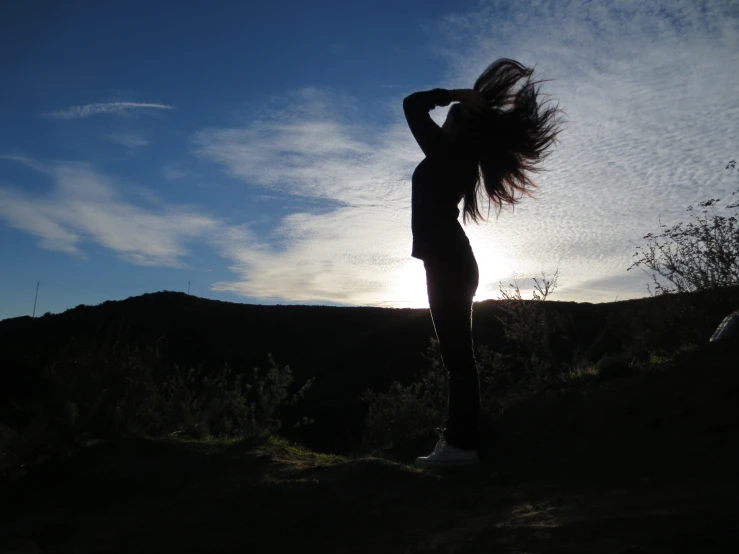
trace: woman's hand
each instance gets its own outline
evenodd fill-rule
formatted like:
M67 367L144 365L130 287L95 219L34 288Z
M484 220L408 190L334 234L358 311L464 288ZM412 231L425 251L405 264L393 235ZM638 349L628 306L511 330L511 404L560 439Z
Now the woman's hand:
M483 95L473 89L455 89L453 94L454 99L460 102L464 108L473 114L481 114L487 112L489 108Z

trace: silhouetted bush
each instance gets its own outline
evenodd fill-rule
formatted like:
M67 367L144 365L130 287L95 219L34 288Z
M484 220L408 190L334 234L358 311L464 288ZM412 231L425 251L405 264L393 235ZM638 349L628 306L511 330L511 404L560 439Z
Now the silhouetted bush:
M281 366L268 354L269 367L264 372L256 366L250 375L246 372L236 372L226 365L220 371L206 370L202 367L186 369L177 366L167 367L162 364L156 345L141 348L124 345L96 344L91 342L67 349L61 357L44 369L39 387L41 392L31 404L17 407L30 416L26 424L22 426L14 443L19 450L17 458L22 459L42 453L46 455L64 453L91 439L112 439L130 436L164 437L171 436L201 439L265 436L280 429L280 406L294 404L314 384L311 378L291 396L287 389L293 382L292 371L289 366Z
M565 317L545 311L543 304L557 286L558 270L550 280L545 275L542 284L536 278L532 300L523 300L517 279L511 286L513 290L500 289L504 299L500 304L506 316L498 318L503 325L506 339L514 345L514 352L505 355L493 351L485 345L474 346L481 389L481 429L485 428L511 399L529 394L543 383L555 380L572 369L559 361L551 342L556 334L562 334L567 326ZM431 339L431 343L423 357L428 361L429 368L418 374L413 382L405 386L397 382L392 383L387 392L366 391L361 399L369 405L363 444L364 449L369 451L388 448L402 442L426 435L435 427L442 426L447 415L448 389L448 373L443 364L438 339Z
M542 283L534 278L535 288L531 301L523 299L516 278L508 291L501 286L502 299L499 304L503 315L495 316L501 323L509 347L507 353L495 352L485 345L474 347L481 384L481 412L480 431L485 432L498 415L516 400L544 390L587 386L589 382L616 378L631 371L663 370L675 356L707 341L715 325L730 311L724 296L730 293L735 298L736 290L718 289L697 294L672 294L654 298L652 302L626 301L603 328L604 335L619 334L627 340L617 348L608 347L596 360L577 349L579 341L567 336L578 334L571 316L551 309L545 303L557 286L558 271L550 279L545 276ZM448 376L442 362L437 339L433 339L424 356L429 365L406 386L394 381L386 392L366 391L361 399L369 405L361 447L368 452L387 450L407 441L430 435L434 427L442 426L447 414ZM575 344L574 354L566 359L554 347L563 343Z
M647 287L652 297L670 295L663 308L640 333L634 333L635 340L632 349L638 352L647 352L650 358L668 358L681 349L689 348L705 340L706 329L692 323L706 313L707 306L722 304L722 288L739 285L739 236L738 213L739 202L727 205L724 209L734 209L734 214L726 217L717 214L714 206L721 199L709 199L698 206L711 209L711 218L707 209L702 210L703 216L696 215L691 205L686 209L697 222L685 225L681 222L671 227L661 224L663 232L657 236L651 233L644 236L647 241L646 248L638 247L634 256L640 256L626 271L639 267L643 272L645 267L652 271L651 277L655 285L654 293ZM704 291L706 295L700 298L686 293ZM727 164L726 169L736 169L736 163L733 159ZM673 285L659 283L657 274Z
M433 337L423 357L428 361L429 368L418 374L413 382L406 386L394 381L387 392L378 393L368 389L362 396L362 401L370 404L366 420L366 428L363 438L363 448L367 450L382 449L404 441L428 434L432 428L443 425L447 412L447 371L443 364L438 340ZM482 345L475 348L481 388L481 402L483 410L492 411L499 409L496 399L504 395L513 393L509 367L501 354L492 352L488 347Z
M553 345L567 336L568 327L571 321L554 311L546 309L545 302L554 292L558 285L559 268L548 279L546 273L542 274L542 282L533 277L534 287L531 300L523 299L518 280L514 275L514 282L509 284L510 289L505 289L500 282L499 287L502 297L501 306L504 316L495 316L503 325L505 338L514 346L514 359L513 370L518 374L515 379L517 385L529 380L541 381L555 376L565 369Z
M702 210L703 217L696 215L691 205L686 209L696 219L697 224L691 222L684 226L682 222L669 228L663 224L659 225L665 230L657 236L651 233L644 236L647 241L646 249L638 248L634 256L642 255L627 270L644 266L661 276L675 286L659 282L656 275L652 274L656 293L661 294L677 292L689 292L731 286L739 284L739 228L737 221L739 202L725 206L725 209L735 208L734 215L727 217L717 215L714 205L721 199L710 199L704 202L698 203L700 207L711 208L712 215L709 220L707 209Z

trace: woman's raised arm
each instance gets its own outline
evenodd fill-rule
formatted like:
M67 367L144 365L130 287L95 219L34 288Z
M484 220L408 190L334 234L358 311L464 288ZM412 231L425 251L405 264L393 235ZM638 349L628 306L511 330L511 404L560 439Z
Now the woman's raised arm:
M416 141L426 156L441 149L448 148L450 144L449 139L441 128L434 122L429 113L435 106L445 106L453 102L453 91L440 88L416 92L404 98L403 105L405 116L410 129Z

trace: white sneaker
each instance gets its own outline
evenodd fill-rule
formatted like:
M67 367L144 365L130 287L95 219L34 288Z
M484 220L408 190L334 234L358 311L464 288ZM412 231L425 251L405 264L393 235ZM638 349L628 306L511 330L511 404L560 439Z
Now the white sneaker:
M437 428L437 432L441 437L434 450L429 456L419 457L415 460L415 465L426 467L459 467L474 466L479 463L478 453L477 449L472 449L466 450L457 448L448 444L442 430Z

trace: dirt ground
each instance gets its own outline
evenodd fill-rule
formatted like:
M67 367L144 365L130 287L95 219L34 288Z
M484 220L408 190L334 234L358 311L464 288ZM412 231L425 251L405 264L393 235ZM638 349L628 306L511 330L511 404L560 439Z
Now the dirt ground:
M619 553L739 553L739 370L736 344L713 344L688 352L661 372L622 371L578 389L544 391L510 408L497 421L481 450L482 463L478 468L439 473L413 467L412 459L431 450L435 438L425 438L397 451L361 458L345 458L311 453L276 438L229 444L168 442L133 439L89 447L63 462L45 463L0 491L0 552L214 552L272 551L277 552L390 552Z
M213 448L139 441L92 447L71 463L41 471L21 489L6 491L1 530L5 543L3 552L239 552L253 548L284 552L415 552L618 553L737 552L739 547L739 498L736 480L706 478L676 479L572 479L518 480L514 474L502 475L484 465L474 470L434 473L379 458L323 460L274 442Z

